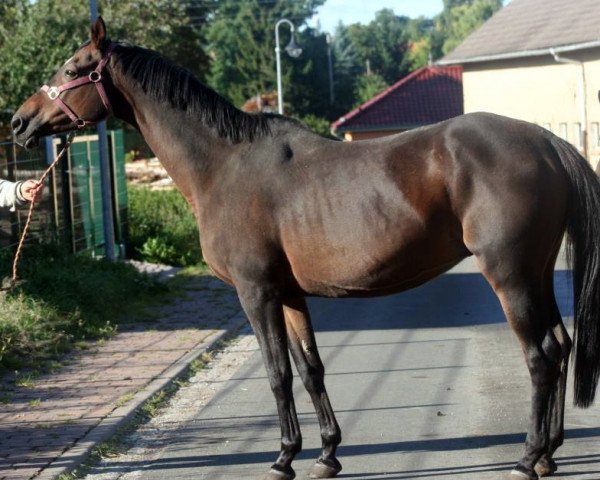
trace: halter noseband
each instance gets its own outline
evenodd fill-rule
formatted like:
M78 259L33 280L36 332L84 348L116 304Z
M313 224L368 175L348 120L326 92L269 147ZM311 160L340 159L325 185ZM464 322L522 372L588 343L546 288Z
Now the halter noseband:
M51 101L56 102L60 108L72 121L78 129L84 128L89 124L94 123L77 116L73 111L60 97L62 91L70 90L89 83L93 83L96 87L98 93L108 113L112 113L112 108L102 82L102 72L109 60L116 43L111 43L95 69L86 76L68 82L59 86L54 86L42 85L41 90L47 94Z

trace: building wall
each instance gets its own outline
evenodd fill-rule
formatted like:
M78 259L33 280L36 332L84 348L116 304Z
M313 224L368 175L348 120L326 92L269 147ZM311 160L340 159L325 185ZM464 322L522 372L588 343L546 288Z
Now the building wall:
M574 144L583 154L584 150L582 138L584 134L579 87L582 69L580 65L556 63L549 53L548 56L532 59L497 62L490 62L483 64L465 64L463 74L464 108L465 112L486 111L524 120L543 126ZM582 52L571 52L562 56L584 62L586 81L585 100L587 112L587 157L594 169L600 161L600 103L598 97L600 86L600 49L592 49Z

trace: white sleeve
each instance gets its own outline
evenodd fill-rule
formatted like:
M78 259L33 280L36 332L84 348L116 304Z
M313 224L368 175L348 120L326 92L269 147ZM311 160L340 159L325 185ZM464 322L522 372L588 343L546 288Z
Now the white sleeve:
M0 207L5 208L10 207L11 210L14 210L17 202L17 198L16 191L19 183L14 183L4 179L0 179Z

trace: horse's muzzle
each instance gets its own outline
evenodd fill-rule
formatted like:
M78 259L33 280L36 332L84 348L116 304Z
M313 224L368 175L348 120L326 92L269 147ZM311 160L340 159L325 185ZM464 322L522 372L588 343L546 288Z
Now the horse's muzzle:
M31 149L37 147L39 143L39 137L36 132L36 129L30 128L30 122L22 116L17 113L11 118L11 126L13 135L16 143L26 149Z

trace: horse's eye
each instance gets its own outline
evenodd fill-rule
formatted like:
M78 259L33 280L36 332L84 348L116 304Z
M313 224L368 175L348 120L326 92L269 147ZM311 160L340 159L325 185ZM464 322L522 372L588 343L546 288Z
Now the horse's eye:
M73 78L77 77L77 73L75 71L71 70L65 70L65 75L70 78Z

